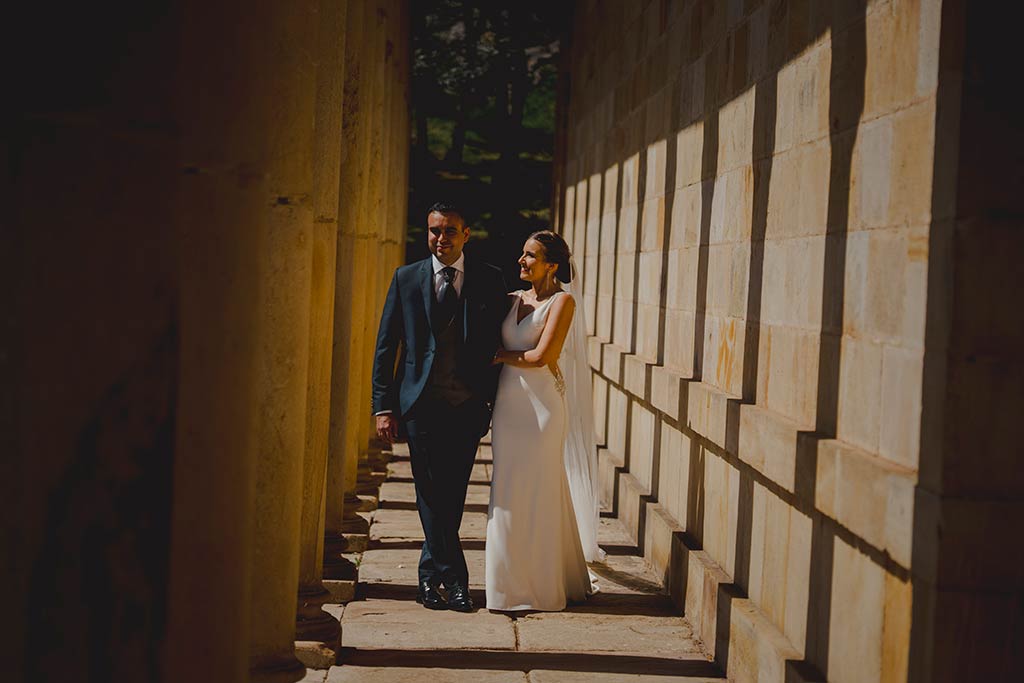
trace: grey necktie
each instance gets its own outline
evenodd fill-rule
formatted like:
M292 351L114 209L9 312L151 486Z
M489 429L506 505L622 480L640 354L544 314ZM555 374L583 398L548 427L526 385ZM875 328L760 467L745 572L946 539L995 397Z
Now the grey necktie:
M450 266L442 269L442 281L439 290L439 301L436 307L435 313L437 318L437 323L443 327L448 325L454 316L457 305L458 296L454 286L454 280L456 269Z

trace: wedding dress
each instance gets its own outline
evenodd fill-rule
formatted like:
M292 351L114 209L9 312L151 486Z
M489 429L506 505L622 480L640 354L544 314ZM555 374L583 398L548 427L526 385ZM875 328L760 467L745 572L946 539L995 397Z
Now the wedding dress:
M593 592L566 469L564 451L569 420L562 376L556 377L550 367L526 368L504 365L500 376L492 422L493 471L486 541L486 597L488 609L508 611L525 610L559 611L565 608L568 601L580 601ZM555 293L518 321L522 297L520 292L502 326L503 348L516 351L536 348L553 300L569 293ZM583 312L577 306L576 316Z

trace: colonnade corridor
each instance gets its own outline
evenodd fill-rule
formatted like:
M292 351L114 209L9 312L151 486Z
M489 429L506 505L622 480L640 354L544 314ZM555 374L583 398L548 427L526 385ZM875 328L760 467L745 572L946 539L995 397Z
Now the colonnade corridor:
M374 440L370 379L378 324L388 286L427 207L409 209L414 5L410 0L294 0L265 3L123 1L119 3L17 3L10 12L10 100L0 116L0 509L0 657L3 683L263 683L385 681L856 683L1024 682L1024 471L1019 424L1024 413L1024 192L1024 98L1019 96L1018 28L995 3L928 0L575 0L559 69L551 225L572 248L592 381L604 547L600 594L563 612L512 617L487 612L481 585L491 449L479 449L463 527L477 612L432 612L415 603L416 558L422 541L407 453Z
M359 581L353 602L325 608L340 619L343 633L339 665L326 670L310 670L304 680L309 683L400 683L427 680L440 683L608 683L624 681L639 683L707 683L726 680L683 616L677 611L618 520L604 516L598 540L609 554L605 562L591 564L601 590L584 603L571 605L561 613L491 613L486 609L484 590L484 547L492 453L486 440L480 447L472 474L461 532L470 572L470 589L478 610L469 614L446 611L429 611L416 603L417 565L423 536L415 506L415 497L407 448L397 443L386 465L386 478L377 495L363 495L364 507L376 509L358 513L370 521L368 550L351 558L359 563Z

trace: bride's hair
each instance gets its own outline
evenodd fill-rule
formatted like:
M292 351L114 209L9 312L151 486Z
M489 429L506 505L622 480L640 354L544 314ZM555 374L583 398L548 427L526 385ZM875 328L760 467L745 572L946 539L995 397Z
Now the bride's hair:
M555 232L548 230L541 230L531 234L528 238L536 241L544 247L544 260L558 265L555 275L562 283L568 283L572 281L573 277L570 264L570 250L564 239Z

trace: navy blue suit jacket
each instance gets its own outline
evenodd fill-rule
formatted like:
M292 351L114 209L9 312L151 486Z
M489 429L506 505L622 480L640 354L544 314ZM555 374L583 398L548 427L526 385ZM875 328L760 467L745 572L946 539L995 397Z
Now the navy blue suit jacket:
M432 260L428 258L396 269L385 300L377 338L372 377L372 409L374 413L389 410L400 416L407 414L421 394L431 371L435 345L430 312L436 301L434 290ZM478 398L493 402L499 367L490 365L500 341L500 328L508 309L507 290L500 270L487 264L475 262L466 255L459 312L462 317L463 338L458 350L456 373Z

